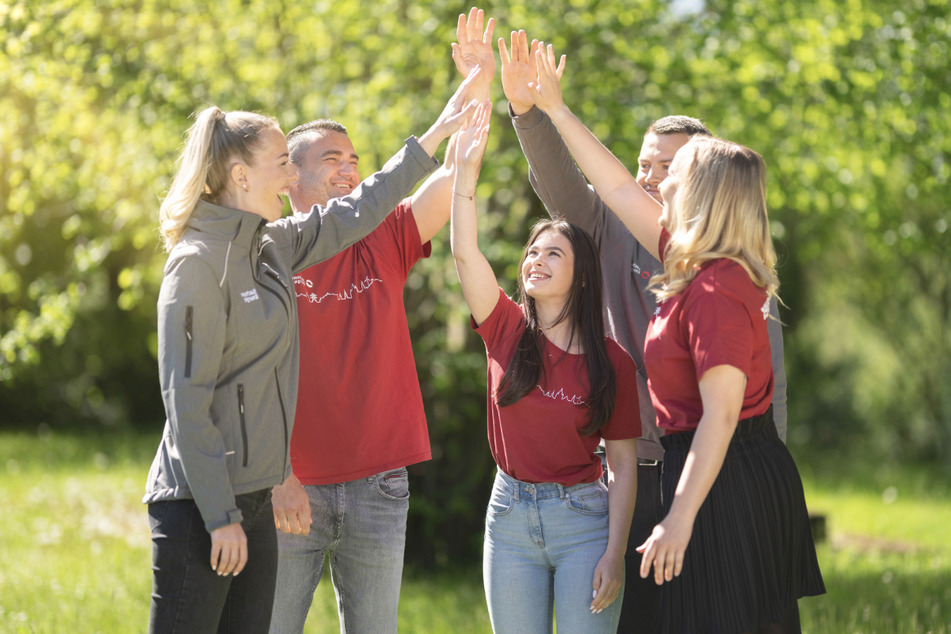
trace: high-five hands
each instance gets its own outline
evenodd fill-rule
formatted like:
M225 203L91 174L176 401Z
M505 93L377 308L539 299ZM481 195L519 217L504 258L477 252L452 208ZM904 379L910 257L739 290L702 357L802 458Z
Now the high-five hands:
M511 55L506 47L504 38L498 38L498 44L502 66L502 85L505 96L509 101L515 114L520 115L530 110L535 103L530 93L530 85L537 80L535 53L538 47L538 41L533 39L529 46L527 34L524 30L511 31Z
M485 22L484 11L473 7L467 17L464 13L459 15L457 27L457 42L452 44L452 58L459 72L464 76L468 76L474 68L479 67L481 72L471 87L468 98L481 100L489 98L491 85L495 70L495 56L491 45L495 24L494 19L490 18Z

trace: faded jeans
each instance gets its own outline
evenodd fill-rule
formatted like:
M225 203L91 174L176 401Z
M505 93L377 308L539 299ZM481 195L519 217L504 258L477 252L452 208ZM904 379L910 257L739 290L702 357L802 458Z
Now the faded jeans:
M500 470L497 474L487 512L483 560L483 579L493 630L498 634L531 634L552 632L553 614L560 632L615 633L621 606L620 597L599 614L591 614L593 572L606 549L608 538L608 496L606 486L600 481L567 487L554 483L525 483L512 478Z
M396 632L399 595L402 573L409 494L407 470L403 468L337 484L304 486L309 499L313 523L308 536L278 532L278 576L270 634L301 633L316 589L322 577L325 555L329 555L330 570L337 601L341 632L353 634Z

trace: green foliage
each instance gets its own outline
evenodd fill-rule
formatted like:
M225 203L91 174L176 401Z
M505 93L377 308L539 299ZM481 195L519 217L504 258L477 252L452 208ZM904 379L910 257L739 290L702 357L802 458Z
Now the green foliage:
M651 120L672 112L698 116L719 134L761 151L770 169L769 200L783 283L790 404L790 443L803 448L860 444L866 452L951 461L951 291L947 197L951 146L948 5L936 0L909 0L905 3L814 0L798 3L711 0L690 11L653 0L553 0L544 7L520 0L483 6L497 21L497 37L519 27L569 55L564 82L567 103L629 166L635 163L643 131ZM8 424L45 422L55 427L79 421L157 427L163 415L155 373L155 302L164 260L156 230L158 209L191 115L212 102L226 109L260 110L277 116L285 130L314 117L336 117L349 128L367 174L431 122L458 80L449 55L458 13L469 8L458 3L285 1L57 0L0 4L0 175L0 407ZM434 461L415 467L409 551L430 565L478 557L483 508L493 470L484 431L484 349L470 330L443 232L435 241L432 259L415 266L406 293L411 328L433 443ZM496 80L494 127L479 189L482 241L504 287L513 291L518 253L531 221L545 213L528 185L525 165Z

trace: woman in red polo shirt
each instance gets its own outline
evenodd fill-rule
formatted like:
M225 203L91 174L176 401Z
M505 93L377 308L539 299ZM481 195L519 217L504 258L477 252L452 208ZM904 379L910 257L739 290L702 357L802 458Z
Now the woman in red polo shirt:
M665 269L651 281L660 304L646 334L645 361L659 426L666 431L663 494L666 516L639 550L644 553L640 575L647 577L653 564L655 582L665 585L661 593L661 624L664 632L799 632L798 598L824 592L808 521L801 481L791 456L776 434L771 409L773 382L767 327L770 297L778 286L765 202L765 166L759 154L743 146L713 138L695 138L679 150L660 189L665 204L658 250Z

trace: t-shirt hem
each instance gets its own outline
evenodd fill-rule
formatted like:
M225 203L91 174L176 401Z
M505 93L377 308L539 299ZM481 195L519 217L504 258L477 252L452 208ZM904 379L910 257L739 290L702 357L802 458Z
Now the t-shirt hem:
M409 457L395 460L379 465L367 467L346 473L312 477L295 474L303 485L319 485L338 484L360 479L388 471L409 466L417 463L426 461L431 459L431 451L427 450Z

